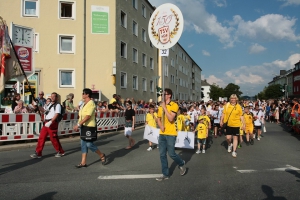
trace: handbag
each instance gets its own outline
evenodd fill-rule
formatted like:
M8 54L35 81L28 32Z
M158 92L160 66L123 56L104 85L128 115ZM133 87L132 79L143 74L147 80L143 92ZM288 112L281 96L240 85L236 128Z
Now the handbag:
M230 113L230 115L228 117L227 122L223 123L223 126L222 126L225 130L228 126L228 122L231 115L236 106L236 104ZM229 104L227 104L226 111L227 109Z
M82 126L80 132L80 138L85 141L96 141L97 139L97 127L94 127Z

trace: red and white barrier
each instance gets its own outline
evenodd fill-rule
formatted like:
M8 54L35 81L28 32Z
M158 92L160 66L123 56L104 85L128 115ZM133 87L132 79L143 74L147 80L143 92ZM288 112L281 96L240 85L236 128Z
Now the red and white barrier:
M40 130L43 124L39 115L34 113L26 114L8 114L0 114L0 141L12 141L19 140L38 139ZM100 131L116 130L125 126L125 119L124 112L114 113L116 112L97 112L95 114L97 125L97 130ZM63 118L63 119L59 124L58 131L58 135L69 135L79 133L73 130L73 128L78 122L79 117L78 112L74 113L66 113ZM141 110L137 110L135 118L135 124L145 124L145 112Z

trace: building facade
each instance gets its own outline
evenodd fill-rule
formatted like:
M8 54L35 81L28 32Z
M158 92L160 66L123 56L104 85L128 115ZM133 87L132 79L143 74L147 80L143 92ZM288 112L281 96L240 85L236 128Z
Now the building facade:
M211 99L210 96L211 85L209 83L208 84L206 80L202 80L201 83L202 90L204 97L201 99L205 102L207 102Z
M293 73L293 96L299 97L300 95L300 61L296 63L295 66Z
M60 93L62 102L70 92L75 93L75 102L80 102L82 89L86 87L93 90L95 99L104 100L110 99L115 92L124 98L131 97L145 100L156 99L155 87L162 84L161 71L162 65L159 59L158 51L151 43L148 36L148 22L155 8L146 0L129 0L125 1L117 0L53 0L49 1L35 0L0 0L0 14L6 21L9 27L11 23L34 28L34 50L35 76L37 80L36 90L43 90L47 95L54 91ZM201 87L201 69L180 45L176 44L170 51L170 55L165 73L166 87L170 87L174 92L176 99L195 100L200 99Z

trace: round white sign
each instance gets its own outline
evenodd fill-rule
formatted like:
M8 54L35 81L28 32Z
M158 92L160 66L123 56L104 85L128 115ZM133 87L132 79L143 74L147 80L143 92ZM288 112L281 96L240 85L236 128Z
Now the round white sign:
M184 21L183 16L180 10L177 6L173 4L168 3L160 6L154 11L150 19L148 27L148 33L151 41L154 46L159 49L168 49L175 45L177 43L181 36L183 29Z

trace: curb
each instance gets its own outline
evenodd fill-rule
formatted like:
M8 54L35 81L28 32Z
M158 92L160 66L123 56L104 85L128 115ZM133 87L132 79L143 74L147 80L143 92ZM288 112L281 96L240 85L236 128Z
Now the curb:
M0 142L0 152L15 150L24 149L35 147L36 147L37 141L38 140L33 141L29 140L24 140L24 142L28 142L29 143L21 144L6 144L2 145ZM69 143L76 142L80 141L80 138L78 134L73 138L65 138L60 136L60 143L63 144ZM98 133L98 139L104 136L112 134L118 134L123 133L124 130L116 130L118 131L113 131L105 133ZM51 141L46 141L44 146L48 146L52 145ZM145 127L143 126L145 125L138 127L136 127L136 130L139 130ZM67 136L69 136L68 134Z

